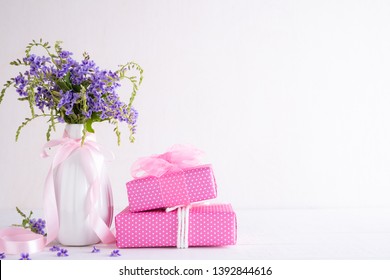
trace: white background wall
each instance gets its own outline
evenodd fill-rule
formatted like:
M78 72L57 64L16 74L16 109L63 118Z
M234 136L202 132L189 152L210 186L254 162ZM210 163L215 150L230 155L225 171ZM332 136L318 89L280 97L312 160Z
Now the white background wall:
M48 41L63 40L64 48L73 51L79 59L84 50L103 68L115 69L117 65L133 59L145 68L145 79L135 103L140 115L136 144L131 144L124 140L119 148L108 124L97 125L97 137L102 144L113 150L118 159L109 166L116 207L121 208L127 204L125 184L130 178L130 164L140 156L162 152L174 143L190 143L204 150L214 167L219 188L219 201L231 201L236 208L389 207L390 187L390 1L304 1L270 0L248 1L203 0L191 1L131 1L121 0L99 1L0 0L0 77L2 83L19 71L7 63L24 55L24 46L32 40L42 38ZM39 158L41 148L45 141L46 124L43 120L34 122L23 130L19 142L13 142L16 129L29 113L27 104L18 102L15 90L10 90L0 107L0 193L0 208L42 208L43 183L51 161ZM60 137L63 127L59 127L55 137ZM126 98L128 93L123 87L120 92ZM128 134L123 126L123 136Z

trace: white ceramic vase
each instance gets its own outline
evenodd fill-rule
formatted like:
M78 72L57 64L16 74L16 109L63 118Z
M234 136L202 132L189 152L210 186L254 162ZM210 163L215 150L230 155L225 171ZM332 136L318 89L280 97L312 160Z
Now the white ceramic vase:
M58 241L62 244L68 246L84 246L98 243L100 241L98 237L95 233L91 225L88 205L89 193L92 184L88 181L82 158L83 156L85 166L85 149L77 148L70 155L53 173L56 199L58 212L59 224ZM94 178L99 178L98 195L98 199L93 208L96 212L106 224L110 228L113 216L113 203L111 186L106 170L105 159L102 153L96 150L90 149L88 157L89 170L93 174ZM73 139L81 139L82 136L83 124L67 124L65 130L66 135Z

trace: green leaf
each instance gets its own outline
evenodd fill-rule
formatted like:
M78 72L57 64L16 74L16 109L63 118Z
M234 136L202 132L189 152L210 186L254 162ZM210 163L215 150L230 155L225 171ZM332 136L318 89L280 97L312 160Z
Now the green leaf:
M95 132L93 128L92 127L93 122L101 122L102 120L100 119L100 115L98 113L94 112L93 112L90 119L87 120L85 124L86 124L85 127L87 131L88 132L93 133Z
M16 132L15 141L17 142L19 138L20 133L22 128L26 126L29 122L33 120L35 118L25 118L25 121L23 122L22 123L18 128Z
M84 88L88 88L88 86L89 86L91 82L87 80L85 82L84 80L81 84Z
M67 73L64 78L64 81L69 89L73 88L72 87L72 84L70 80L70 72L67 72Z
M133 143L135 142L135 137L132 135L130 135L129 138L130 142Z
M121 133L119 129L118 121L116 120L115 120L112 122L115 126L114 131L117 137L117 143L119 147L121 140Z
M71 86L73 90L73 91L78 92L82 91L81 90L81 86L79 85L71 85Z
M1 90L0 95L0 104L1 104L5 94L6 90L13 84L14 84L14 80L13 82L14 79L10 79L12 80L8 80L4 85L4 88Z
M93 120L92 119L88 119L86 123L86 127L85 125L87 132L93 133L95 132L93 128L92 127Z
M17 207L16 206L16 210L22 217L26 218L26 215Z
M5 93L5 92L7 88L6 88L2 89L2 90L0 94L0 105L4 97Z
M68 88L67 84L62 80L57 80L56 83L63 91L67 91L71 89L69 88Z
M58 103L62 97L60 93L57 91L52 90L51 92L51 96L52 95L54 100Z

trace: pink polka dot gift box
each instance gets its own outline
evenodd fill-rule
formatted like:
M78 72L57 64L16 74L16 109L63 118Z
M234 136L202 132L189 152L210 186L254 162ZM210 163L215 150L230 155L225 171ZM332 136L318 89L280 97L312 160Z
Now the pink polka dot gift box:
M217 196L217 186L211 165L199 165L198 157L198 150L179 146L174 146L167 153L140 159L133 164L132 171L132 175L135 179L126 183L129 204L128 211L132 212L136 212L171 207L179 205L187 205L191 203L212 199Z
M191 205L177 208L171 211L167 211L162 209L158 210L132 213L128 207L115 217L117 247L122 248L153 247L173 247L184 248L198 246L219 246L232 245L236 244L237 234L236 216L230 204L213 204L209 205Z
M157 209L162 208L166 208L178 205L186 205L190 203L212 199L216 197L217 193L217 188L211 165L198 166L200 167L188 168L180 171L167 173L160 177L150 176L143 178L132 180L126 184L129 204L129 211L134 212Z

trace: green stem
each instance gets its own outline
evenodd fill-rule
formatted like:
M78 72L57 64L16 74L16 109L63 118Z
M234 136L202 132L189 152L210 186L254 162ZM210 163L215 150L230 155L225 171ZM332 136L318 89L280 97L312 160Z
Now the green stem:
M26 52L26 56L30 56L30 53L32 49L32 47L42 47L47 53L50 57L50 58L54 65L58 68L58 66L55 61L54 58L54 57L58 57L50 52L48 47L49 47L48 43L44 43L40 42L39 43L34 40L33 43L32 42L28 48L27 46Z
M4 83L4 87L1 91L0 96L0 104L1 104L4 97L6 90L12 85L16 83L12 81L7 81L5 85Z
M34 115L34 116L30 118L26 118L24 122L22 122L22 123L18 128L16 132L15 141L17 142L19 138L20 134L22 128L24 127L30 122L35 119L39 117L47 117L51 115L49 114L43 114L39 115Z

